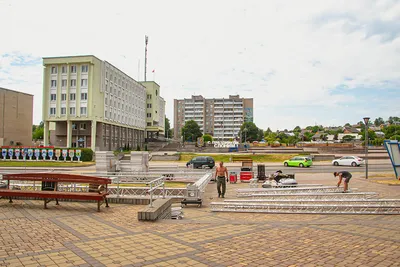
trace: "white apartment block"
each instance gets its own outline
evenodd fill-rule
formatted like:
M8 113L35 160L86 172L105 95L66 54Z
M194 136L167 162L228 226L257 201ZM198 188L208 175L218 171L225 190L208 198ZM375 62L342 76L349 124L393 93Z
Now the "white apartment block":
M227 98L220 98L206 99L200 95L198 96L192 96L190 99L174 100L174 138L181 138L181 130L187 121L194 120L199 126L203 134L210 134L217 140L224 140L226 141L237 138L239 135L240 128L245 121L253 121L253 98L240 98L239 95L231 95Z

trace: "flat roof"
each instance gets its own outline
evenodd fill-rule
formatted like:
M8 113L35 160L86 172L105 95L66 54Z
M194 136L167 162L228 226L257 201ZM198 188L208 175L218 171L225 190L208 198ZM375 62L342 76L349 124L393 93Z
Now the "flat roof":
M4 90L9 91L16 93L18 93L28 95L33 97L34 95L23 92L18 91L5 88L1 87L0 86L0 90Z
M75 56L62 56L48 57L44 57L41 59L49 59L64 58L70 58L85 57L93 57L101 61L103 61L97 57L93 55L77 55Z

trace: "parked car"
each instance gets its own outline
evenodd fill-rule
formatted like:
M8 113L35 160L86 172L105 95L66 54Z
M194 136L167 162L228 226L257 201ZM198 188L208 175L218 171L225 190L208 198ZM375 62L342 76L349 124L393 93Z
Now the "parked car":
M195 157L191 159L191 160L187 162L186 166L193 165L193 168L199 168L208 167L212 169L215 165L215 161L212 157L208 156L198 156L200 157Z
M339 165L346 166L351 166L355 167L365 163L364 159L361 158L357 156L343 156L342 158L336 159L332 161L332 165L337 166L341 166Z
M288 160L285 160L284 162L284 166L288 166L303 167L308 167L312 166L312 162L311 158L303 156L297 156L292 158Z

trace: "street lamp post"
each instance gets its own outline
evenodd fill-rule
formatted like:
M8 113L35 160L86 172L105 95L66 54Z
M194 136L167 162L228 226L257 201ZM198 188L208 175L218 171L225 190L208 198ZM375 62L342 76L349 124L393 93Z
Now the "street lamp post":
M365 147L365 179L368 179L368 145L369 141L368 132L368 124L370 119L369 117L365 117L363 118L365 125L365 141L364 139Z

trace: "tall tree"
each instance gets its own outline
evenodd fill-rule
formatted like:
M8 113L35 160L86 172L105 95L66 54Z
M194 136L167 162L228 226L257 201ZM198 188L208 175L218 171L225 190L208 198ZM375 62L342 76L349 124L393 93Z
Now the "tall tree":
M252 122L244 122L240 129L240 132L242 137L242 141L251 141L249 142L256 141L258 138L259 130L257 126Z
M170 138L172 137L172 132L170 126L170 121L166 116L165 118L165 137Z
M35 140L39 140L44 138L44 123L42 120L39 125L33 125L32 128L32 139Z
M300 126L296 126L293 130L293 132L297 132L297 133L301 132L301 130Z
M198 124L193 120L188 120L190 121L186 121L185 125L182 129L181 132L183 137L185 141L193 141L193 142L197 140L197 138L202 136L202 133Z
M383 118L379 117L374 120L374 124L375 126L379 126L383 124L384 124L384 122Z

